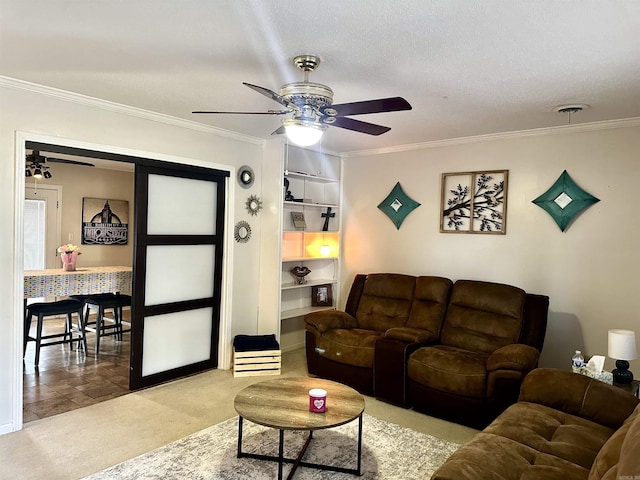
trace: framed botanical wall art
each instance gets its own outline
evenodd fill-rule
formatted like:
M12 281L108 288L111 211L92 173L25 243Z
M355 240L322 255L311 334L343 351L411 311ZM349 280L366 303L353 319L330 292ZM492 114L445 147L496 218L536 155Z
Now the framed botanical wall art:
M447 173L442 174L442 188L440 232L447 233L506 234L506 228L508 170Z

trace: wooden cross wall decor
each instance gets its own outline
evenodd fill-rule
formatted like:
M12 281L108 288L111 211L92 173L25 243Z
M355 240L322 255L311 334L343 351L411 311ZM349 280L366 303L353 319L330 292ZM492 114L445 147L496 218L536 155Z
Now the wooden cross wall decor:
M329 223L329 219L333 217L335 217L335 213L331 213L332 209L332 207L327 207L327 211L326 212L321 214L321 217L325 219L322 231L328 231Z

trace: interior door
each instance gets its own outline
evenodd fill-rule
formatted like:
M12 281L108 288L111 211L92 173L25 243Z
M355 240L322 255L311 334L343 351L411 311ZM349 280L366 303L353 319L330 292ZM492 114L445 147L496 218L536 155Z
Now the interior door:
M60 212L60 186L48 185L25 185L25 192L24 251L25 255L24 266L26 270L36 269L55 268L59 267L57 252L57 248L60 244L61 217Z
M134 265L132 319L132 338L130 388L135 389L149 386L208 369L217 367L220 315L226 184L229 173L224 171L145 160L136 166Z

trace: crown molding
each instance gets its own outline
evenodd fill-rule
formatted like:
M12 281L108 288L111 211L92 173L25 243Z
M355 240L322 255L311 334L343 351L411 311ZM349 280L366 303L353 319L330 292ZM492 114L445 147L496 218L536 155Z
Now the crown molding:
M583 132L640 126L640 117L633 117L629 118L586 123L516 131L456 138L396 146L384 148L355 151L342 153L342 158L349 158L403 152L434 148L446 147L491 141L498 140L558 134Z
M4 87L27 91L56 98L62 100L161 123L210 134L264 147L266 140L254 137L188 120L96 98L55 88L0 75L0 87ZM338 152L325 150L325 153L347 158L378 155L477 143L489 141L547 135L593 131L640 126L640 117L629 118L525 130L439 140L374 149L345 152Z
M231 131L187 120L126 105L108 101L85 95L71 92L56 88L33 83L5 76L0 76L0 86L50 96L65 101L101 109L121 114L201 132L208 133L243 142L261 146L265 143L264 139L241 134Z

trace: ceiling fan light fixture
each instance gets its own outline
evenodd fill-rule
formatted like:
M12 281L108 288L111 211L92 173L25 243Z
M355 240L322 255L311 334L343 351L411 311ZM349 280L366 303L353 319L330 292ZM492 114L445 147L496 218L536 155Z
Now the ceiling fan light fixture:
M33 174L34 178L39 179L43 178L42 177L42 172L40 168L38 167L37 166L34 170Z
M46 169L43 173L43 175L45 179L49 179L52 178L52 174L47 170Z
M324 132L327 127L318 123L306 121L299 119L290 119L283 121L283 124L287 138L293 143L302 147L314 145L319 142Z

